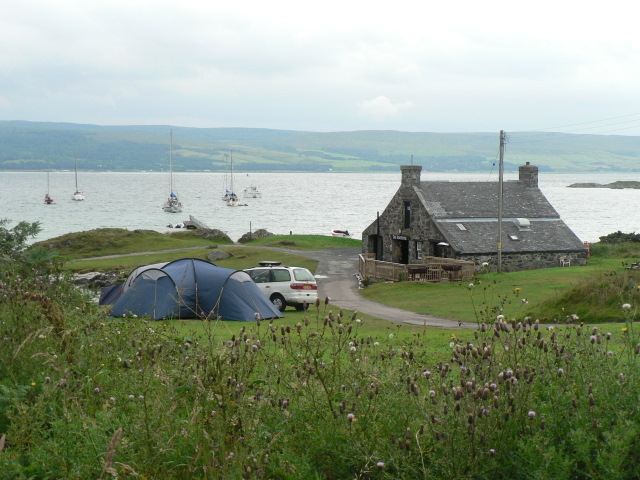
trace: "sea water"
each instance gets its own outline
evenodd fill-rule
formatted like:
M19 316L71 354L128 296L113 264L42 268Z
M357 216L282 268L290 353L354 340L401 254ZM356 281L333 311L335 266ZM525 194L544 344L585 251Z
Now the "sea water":
M174 173L173 186L184 207L181 213L165 213L161 207L171 191L168 172L78 172L78 188L86 193L86 201L74 201L75 181L74 171L58 171L50 173L48 182L46 172L0 172L1 183L0 196L5 211L0 217L9 220L9 227L20 221L40 222L42 231L34 241L52 238L67 233L103 228L147 229L162 232L176 229L168 227L189 219L190 214L209 227L222 230L235 241L247 232L263 228L275 234L312 234L329 235L333 229L347 230L359 239L363 230L384 210L400 185L400 173L237 173L234 177L234 189L246 206L230 207L221 199L225 188L225 174L208 172L188 173ZM602 236L620 230L626 233L640 232L640 190L595 189L567 188L572 183L609 183L619 180L640 180L640 173L557 174L540 172L539 187L566 223L582 241L595 242ZM448 173L422 172L422 180L477 181L497 182L496 174ZM255 186L262 194L262 198L243 198L242 191L249 186ZM47 206L43 200L47 189L56 202ZM517 173L505 174L505 181L517 179Z

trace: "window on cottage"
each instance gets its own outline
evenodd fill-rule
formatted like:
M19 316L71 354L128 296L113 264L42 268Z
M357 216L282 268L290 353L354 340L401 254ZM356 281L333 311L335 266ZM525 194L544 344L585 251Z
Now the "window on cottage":
M416 241L416 258L417 260L421 260L422 258L422 241Z
M510 233L509 238L514 241L518 241L519 239L519 237L517 235L511 234Z
M410 202L405 201L404 204L404 228L406 229L410 228L411 224L411 206Z

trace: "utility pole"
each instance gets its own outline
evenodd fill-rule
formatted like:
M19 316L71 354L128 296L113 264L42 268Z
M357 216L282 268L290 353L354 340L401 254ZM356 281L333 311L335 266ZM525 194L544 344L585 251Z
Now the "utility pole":
M498 210L498 228L497 251L497 271L502 272L502 236L503 238L502 229L503 205L503 182L504 160L505 137L505 133L502 129L500 132L499 155L499 179L498 202L499 203Z

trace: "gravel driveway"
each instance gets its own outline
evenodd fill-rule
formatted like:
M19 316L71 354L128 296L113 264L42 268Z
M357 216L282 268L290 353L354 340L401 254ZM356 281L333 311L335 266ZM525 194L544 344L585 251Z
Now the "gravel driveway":
M330 297L332 304L385 319L397 323L452 328L476 328L476 323L461 323L457 321L431 315L415 313L385 305L366 299L358 293L359 287L357 276L358 270L358 255L361 251L360 247L354 248L331 248L318 251L309 251L278 249L294 254L309 257L319 261L316 273L319 298Z

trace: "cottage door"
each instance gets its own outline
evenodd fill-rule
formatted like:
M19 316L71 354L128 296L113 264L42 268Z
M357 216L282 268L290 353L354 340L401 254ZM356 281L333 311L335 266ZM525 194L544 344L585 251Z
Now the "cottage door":
M409 244L408 240L404 240L394 239L393 258L394 263L408 264L409 254Z
M383 260L383 250L382 237L379 235L369 235L368 240L368 253L372 253L375 254L375 260Z

